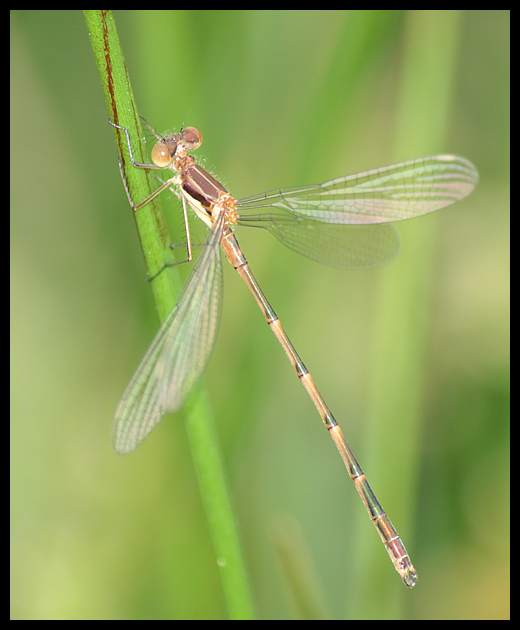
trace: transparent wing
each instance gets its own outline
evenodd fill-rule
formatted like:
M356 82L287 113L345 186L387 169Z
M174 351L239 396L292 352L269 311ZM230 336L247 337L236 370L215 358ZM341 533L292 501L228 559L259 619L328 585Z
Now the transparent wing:
M273 207L315 221L337 224L366 224L392 222L407 219L440 209L461 199L470 193L478 183L478 172L472 163L461 157L450 155L439 155L409 161L332 180L319 185L280 189L239 200L238 212Z
M268 230L286 246L296 252L320 263L341 268L366 268L379 266L396 256L400 247L399 236L391 224L352 225L325 223L314 220L307 220L295 214L291 215L261 214L259 215L242 215L238 224L250 227L260 227Z
M165 414L179 410L194 384L204 371L214 345L220 317L222 297L222 267L220 251L220 244L224 223L224 214L215 223L202 253L195 265L174 307L166 317L146 353L129 382L116 408L113 426L113 446L118 454L125 455L135 450Z

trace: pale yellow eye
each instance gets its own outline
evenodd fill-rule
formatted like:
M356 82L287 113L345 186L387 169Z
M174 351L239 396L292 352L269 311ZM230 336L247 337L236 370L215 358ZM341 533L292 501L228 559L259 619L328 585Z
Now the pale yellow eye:
M155 165L164 168L168 167L171 162L171 157L169 149L167 145L163 142L157 142L155 146L153 147L151 155L152 160Z
M183 142L187 150L194 150L198 148L202 143L202 134L197 128L193 127L186 127L181 131Z

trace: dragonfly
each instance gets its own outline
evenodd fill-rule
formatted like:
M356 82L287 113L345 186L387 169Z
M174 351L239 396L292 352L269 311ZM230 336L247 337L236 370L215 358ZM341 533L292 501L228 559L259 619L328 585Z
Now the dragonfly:
M209 232L203 248L173 308L166 317L124 391L115 411L112 433L114 449L120 455L127 455L139 446L165 414L178 411L207 366L217 335L221 310L223 278L220 248L251 291L265 319L284 350L294 370L308 393L333 441L398 573L409 589L416 584L418 576L402 541L372 490L341 429L253 275L233 230L240 225L265 228L292 250L324 264L346 268L378 266L397 255L399 239L392 223L441 209L466 197L478 183L478 172L470 160L454 155L439 155L421 158L334 179L321 184L279 189L236 200L216 178L199 165L191 153L202 144L202 133L196 127L185 127L178 133L161 136L142 118L157 140L151 153L152 164L140 163L134 159L128 129L110 122L125 134L131 163L137 168L172 172L152 194L138 204L133 202L123 177L129 200L134 211L141 209L164 190L171 190L182 201L187 240L187 261L192 259L188 208L208 226Z

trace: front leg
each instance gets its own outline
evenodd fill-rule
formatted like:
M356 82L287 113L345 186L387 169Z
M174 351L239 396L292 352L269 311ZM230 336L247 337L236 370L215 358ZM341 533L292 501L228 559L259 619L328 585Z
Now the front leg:
M144 200L136 204L131 196L122 167L120 158L118 157L119 168L129 203L134 211L137 211L149 203L165 189L176 183L176 175L165 181L159 178L158 178L162 185ZM130 159L133 166L137 168L163 170L165 169L153 164L147 164L138 162L134 159L128 131L127 129L114 123L109 120L109 124L123 131L126 137Z

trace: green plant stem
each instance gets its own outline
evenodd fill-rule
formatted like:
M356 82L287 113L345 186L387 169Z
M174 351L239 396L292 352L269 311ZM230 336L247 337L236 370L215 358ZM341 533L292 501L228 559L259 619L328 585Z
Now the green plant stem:
M190 397L183 411L185 424L214 551L227 610L231 619L249 619L255 617L236 523L222 463L214 421L204 388L200 384ZM128 129L135 159L144 163L141 126L112 12L104 10L88 10L84 13L101 82L111 121ZM168 257L170 240L158 199L133 213L149 277L155 277L151 285L160 320L173 308L180 286L175 269L170 266L158 275ZM122 171L131 197L135 200L145 199L152 191L149 172L133 167L129 159L126 138L120 130L113 128L118 146Z

